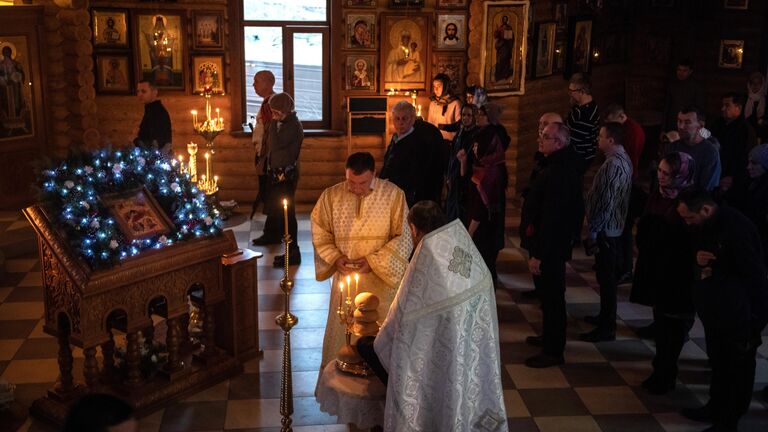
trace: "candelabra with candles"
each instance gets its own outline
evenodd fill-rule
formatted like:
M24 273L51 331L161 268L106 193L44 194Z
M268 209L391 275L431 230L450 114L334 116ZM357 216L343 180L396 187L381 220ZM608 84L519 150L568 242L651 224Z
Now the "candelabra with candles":
M290 331L298 322L298 317L292 314L289 310L289 305L290 293L294 285L293 281L289 275L289 245L293 240L290 235L288 229L288 204L285 198L283 202L285 227L284 240L285 251L284 270L284 275L280 282L280 286L285 296L284 309L282 313L276 318L276 322L284 332L284 342L282 362L280 398L281 432L291 432L293 408L292 378L291 363L290 336Z
M211 154L215 153L214 146L214 140L224 129L224 122L219 108L215 108L215 116L213 116L210 99L213 93L211 86L206 86L201 94L205 99L205 120L198 121L198 113L196 109L191 111L193 119L193 126L195 131L206 140L206 145L210 150Z
M206 152L204 156L206 161L205 173L198 176L197 169L197 159L198 145L193 142L187 143L187 150L189 154L189 162L185 167L183 156L178 156L181 172L188 174L190 179L193 183L197 183L197 187L207 195L214 195L218 190L218 175L211 175L212 169L212 154Z
M422 110L421 105L417 103L418 90L406 90L402 92L402 95L411 98L411 103L416 111L417 118L422 116ZM386 94L388 96L397 96L401 94L399 91L391 87Z
M359 289L359 275L354 273L355 293L355 297L352 296L352 283L350 275L346 276L346 297L345 294L345 286L344 282L339 282L339 305L337 309L337 313L340 323L344 327L345 333L345 345L342 346L337 355L336 366L340 371L357 376L369 376L373 374L372 369L365 363L351 343L351 338L353 334L364 335L354 331L355 325L358 324L355 312ZM361 315L366 313L366 311L362 311ZM375 306L373 312L376 315ZM375 329L378 330L377 324Z

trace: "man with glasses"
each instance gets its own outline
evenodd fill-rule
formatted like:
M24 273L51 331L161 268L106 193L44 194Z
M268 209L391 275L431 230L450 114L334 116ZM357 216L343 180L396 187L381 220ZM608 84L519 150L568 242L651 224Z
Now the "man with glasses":
M565 262L571 259L573 239L578 237L584 208L582 194L581 175L582 160L570 143L570 130L561 123L552 122L544 128L538 139L538 149L544 157L541 170L532 183L522 209L520 234L522 247L529 252L528 266L541 302L543 318L543 334L539 336L530 336L525 341L532 345L542 347L543 352L526 360L527 367L542 368L563 364L566 329L565 288Z
M566 125L570 129L571 144L576 152L583 158L582 172L586 171L594 158L596 151L596 145L600 119L598 107L591 93L591 82L585 74L577 73L570 78L568 89L570 97L571 110L566 121Z

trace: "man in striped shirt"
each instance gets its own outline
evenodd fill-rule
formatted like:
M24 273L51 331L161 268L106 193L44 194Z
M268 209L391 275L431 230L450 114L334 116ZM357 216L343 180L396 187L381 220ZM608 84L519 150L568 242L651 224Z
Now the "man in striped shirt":
M568 89L570 97L571 110L566 121L566 125L569 129L571 134L571 144L579 155L581 155L585 162L582 171L586 171L595 156L600 117L597 105L591 93L591 83L586 74L576 73L570 78Z
M596 277L600 288L600 315L584 317L586 322L598 325L591 331L580 335L580 339L588 342L609 341L615 339L617 298L617 287L623 268L621 236L626 220L632 183L632 163L623 146L624 129L620 123L608 122L600 130L598 140L599 149L605 153L606 160L598 170L586 198L586 214L589 232L585 245L588 254L595 252Z

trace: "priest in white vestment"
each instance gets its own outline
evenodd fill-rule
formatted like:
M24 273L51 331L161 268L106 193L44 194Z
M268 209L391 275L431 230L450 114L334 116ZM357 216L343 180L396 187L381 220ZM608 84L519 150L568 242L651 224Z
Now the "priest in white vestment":
M403 190L386 180L376 178L374 160L372 154L363 152L350 155L346 165L346 180L325 190L318 200L311 214L311 227L315 258L316 280L321 281L332 278L330 306L323 345L321 372L329 361L333 361L345 341L345 331L338 319L337 310L340 298L339 285L347 275L360 274L359 289L376 295L380 299L379 316L385 317L405 271L412 248L412 242L406 219L408 210Z
M439 208L435 203L422 201L412 208L409 218L416 248L400 287L382 327L374 342L375 352L388 375L384 432L407 431L508 431L501 379L498 324L494 291L490 273L464 226L457 220L432 231L421 231L418 226L418 213L422 211L422 206Z

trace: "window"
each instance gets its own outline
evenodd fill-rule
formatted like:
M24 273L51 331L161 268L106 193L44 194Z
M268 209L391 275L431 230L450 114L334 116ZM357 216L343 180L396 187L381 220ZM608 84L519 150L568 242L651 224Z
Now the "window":
M257 71L265 69L272 71L276 77L275 92L287 92L295 99L296 111L305 128L327 128L329 124L329 86L325 85L329 78L329 18L330 12L328 0L242 0L243 7L242 12L243 19L244 111L247 119L255 116L263 100L253 90L253 77Z

